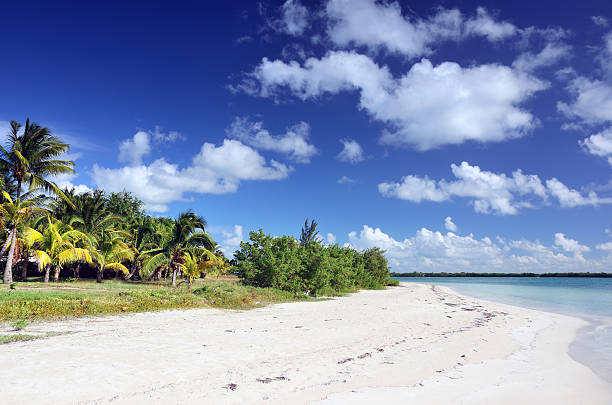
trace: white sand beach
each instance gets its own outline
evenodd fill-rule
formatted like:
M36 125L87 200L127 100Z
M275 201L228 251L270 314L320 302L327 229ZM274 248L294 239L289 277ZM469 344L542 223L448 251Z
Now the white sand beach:
M3 404L241 404L249 403L392 404L612 404L612 389L588 368L570 358L567 348L584 321L575 318L482 301L458 295L445 288L403 283L400 287L377 291L367 291L327 301L281 304L249 311L226 311L207 309L134 314L35 324L27 327L24 332L69 331L73 333L33 341L0 345L0 397Z

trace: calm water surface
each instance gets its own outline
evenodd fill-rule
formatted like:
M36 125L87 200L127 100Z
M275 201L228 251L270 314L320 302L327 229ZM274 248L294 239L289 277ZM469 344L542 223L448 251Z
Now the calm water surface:
M579 331L576 339L570 346L570 356L588 366L607 381L612 382L612 278L544 278L522 277L464 277L460 278L450 277L429 278L419 277L396 277L399 281L414 282L447 286L461 294L493 301L530 308L582 317L591 323Z

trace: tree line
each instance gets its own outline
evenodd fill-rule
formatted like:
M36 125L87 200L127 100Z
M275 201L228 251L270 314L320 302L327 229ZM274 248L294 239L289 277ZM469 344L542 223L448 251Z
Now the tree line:
M205 219L192 211L183 212L176 218L154 218L144 213L144 203L128 192L107 193L101 190L77 193L72 189L60 190L50 177L74 172L74 162L60 158L69 151L69 145L50 133L49 129L28 121L23 125L11 120L6 145L0 146L0 181L1 193L0 216L0 233L4 241L0 253L0 257L4 262L3 283L12 283L14 279L13 270L20 267L20 281L27 281L28 272L36 271L43 274L43 281L50 282L51 272L54 281L58 281L62 272L77 280L82 273L94 271L98 282L110 275L127 279L157 279L171 277L171 284L175 286L179 275L191 283L194 278L212 272L219 274L229 271L230 265L211 236L207 232Z
M305 221L299 240L290 236L272 237L260 231L250 233L250 241L243 242L231 261L224 256L219 246L206 230L207 224L204 218L192 211L185 211L175 218L153 217L145 213L143 202L129 192L109 193L99 190L78 193L73 189L60 189L51 179L55 176L74 172L74 162L61 159L71 147L42 126L27 120L24 125L12 120L6 144L0 147L0 237L4 240L0 253L0 260L4 262L3 282L26 281L32 273L40 274L44 282L57 281L62 277L72 280L94 276L98 283L109 277L131 280L156 280L170 278L172 287L182 278L190 286L195 278L211 274L219 275L234 272L247 284L262 287L271 287L300 294L315 295L330 294L362 288L381 288L395 282L389 278L389 269L382 250L374 248L361 252L349 247L325 246L318 234L316 221Z

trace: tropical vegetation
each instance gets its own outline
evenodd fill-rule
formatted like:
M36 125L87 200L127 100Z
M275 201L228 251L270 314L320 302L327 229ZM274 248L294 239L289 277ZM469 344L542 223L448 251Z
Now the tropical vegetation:
M129 192L110 193L100 190L77 192L73 189L60 189L54 181L57 176L73 173L75 164L67 158L70 147L48 129L27 119L24 125L12 120L5 144L0 145L0 263L3 269L3 283L11 288L0 290L0 306L7 317L35 317L41 314L57 315L109 313L126 310L150 310L171 307L193 307L235 300L242 302L238 307L250 306L243 300L249 296L253 302L267 302L339 293L360 288L381 288L389 282L389 270L382 251L375 249L359 252L349 247L325 246L318 235L316 221L306 220L299 239L290 236L272 237L260 231L250 233L250 241L242 243L232 260L227 259L207 230L207 222L201 215L189 210L179 214L176 218L156 217L146 214L143 202ZM103 300L96 301L97 294L64 294L54 290L50 285L65 286L66 282L86 282L78 280L93 280L79 287L85 291L105 291ZM140 284L139 290L100 287L108 279L125 286ZM50 291L55 301L40 301ZM165 291L166 286L177 287L186 286ZM270 294L274 298L264 299L265 294ZM204 279L215 279L214 285ZM233 277L230 283L222 280Z

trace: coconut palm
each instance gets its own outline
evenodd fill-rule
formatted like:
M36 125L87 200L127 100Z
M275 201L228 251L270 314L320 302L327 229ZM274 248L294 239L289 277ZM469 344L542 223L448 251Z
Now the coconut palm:
M134 257L134 252L125 241L130 237L129 233L123 230L117 229L116 226L122 222L121 218L111 215L102 216L96 215L86 221L83 227L83 232L88 236L92 249L92 256L94 260L98 265L97 274L97 282L102 282L105 269L117 271L120 271L127 275L130 271L121 262L128 261L132 261Z
M124 278L127 280L131 279L134 275L138 273L142 264L141 258L142 252L153 249L157 244L157 246L161 244L164 238L164 234L156 227L151 217L143 216L136 220L131 230L131 246L134 252L134 256L129 274Z
M187 253L192 254L198 257L207 250L209 252L214 246L214 242L208 233L205 232L206 223L204 219L190 210L179 215L174 224L174 228L171 237L165 241L163 247L143 252L146 258L143 263L142 271L143 275L151 275L159 266L167 266L172 272L172 286L176 286L176 277L178 272L182 271L182 267L185 262L185 257Z
M97 241L97 248L91 252L94 260L98 265L97 278L98 283L102 283L103 275L105 270L120 271L125 275L129 275L129 269L121 262L132 261L134 258L134 252L123 240L124 234L120 231L114 231L112 232L107 232L103 234L103 239Z
M92 258L90 252L86 247L89 243L89 239L87 235L60 221L47 217L46 224L44 230L40 232L33 228L27 228L24 233L24 238L26 244L35 246L34 255L38 262L40 271L44 271L44 282L49 282L49 273L50 267L54 267L54 281L58 282L60 272L63 265L71 263L80 262L92 263Z
M30 122L28 118L24 127L18 122L11 120L7 147L0 146L0 171L4 173L11 185L15 190L15 200L20 201L22 194L22 186L27 183L30 191L39 190L63 196L62 192L55 183L44 177L74 172L74 162L56 158L69 150L69 145L62 142L59 138L52 135L48 128ZM14 252L17 235L17 223L13 223L10 231L11 239L9 250L9 255ZM12 261L7 259L3 281L12 280Z
M5 191L1 191L4 201L0 206L0 215L3 223L7 223L9 230L9 243L4 245L8 247L8 252L3 279L3 283L12 283L13 279L12 274L12 267L14 263L18 229L24 222L33 216L47 213L47 211L39 207L41 197L36 197L23 200L19 199L12 200L11 196Z

